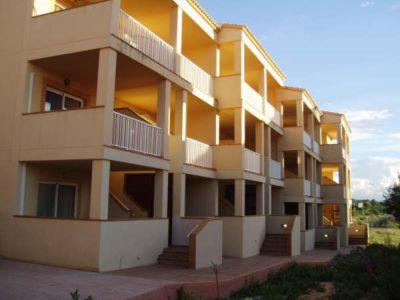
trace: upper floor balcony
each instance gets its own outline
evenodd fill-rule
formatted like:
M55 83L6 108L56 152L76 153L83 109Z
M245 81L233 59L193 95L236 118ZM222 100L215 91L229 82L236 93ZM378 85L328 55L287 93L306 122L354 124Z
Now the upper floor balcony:
M214 92L213 81L215 66L215 52L217 48L216 42L209 37L191 18L171 1L167 0L160 1L159 5L150 8L152 4L142 1L133 2L125 0L118 1L109 0L107 1L86 1L84 6L78 5L54 7L54 13L39 14L46 12L36 8L32 19L30 39L30 49L36 51L45 48L57 47L62 44L67 45L79 44L79 47L89 47L96 48L105 47L104 43L109 43L108 36L114 36L125 42L165 68L177 74L190 83L195 91L207 97L213 97ZM195 49L190 40L192 34L196 34L202 46ZM170 22L178 22L178 27L173 30ZM158 19L158 24L153 23L154 19ZM203 51L202 57L196 52ZM149 8L151 12L150 15L146 12Z
M322 136L321 155L324 161L328 163L349 163L349 149L348 145L349 143L349 139L344 129L340 125L339 123L327 123L321 125Z

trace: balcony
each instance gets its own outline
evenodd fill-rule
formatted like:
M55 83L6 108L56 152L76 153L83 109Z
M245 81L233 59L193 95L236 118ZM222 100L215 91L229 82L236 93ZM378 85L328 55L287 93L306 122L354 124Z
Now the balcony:
M321 186L320 184L316 184L316 193L315 197L317 198L321 198Z
M322 184L321 195L324 200L324 201L338 203L342 203L346 202L347 198L347 192L348 194L346 187L342 184L333 184L329 185L323 185Z
M213 167L212 160L213 162L212 148L210 145L203 143L193 139L187 138L186 139L186 163L189 164L205 168L211 168Z
M276 125L281 127L282 125L281 119L281 115L279 111L267 101L265 101L265 113L268 119L269 119Z
M190 60L181 54L175 53L174 48L121 9L117 32L117 36L132 46L145 54L163 66L176 73L189 82L196 88L207 95L213 96L213 77L199 67Z
M311 182L308 180L304 180L304 195L310 197L312 196L311 191Z
M168 44L151 31L137 21L121 9L117 31L117 36L132 46L145 54L154 60L172 71L174 71L175 52L173 47Z
M314 140L313 143L313 151L318 155L320 155L320 147L319 143Z
M261 113L263 112L263 100L262 96L249 85L245 82L244 81L243 86L242 96L246 103L248 105L255 111Z
M311 137L308 133L304 131L303 135L303 139L304 145L311 149L312 147L312 142Z
M246 148L244 148L244 169L247 171L254 173L260 174L261 172L261 155L258 153L250 150Z
M269 161L269 167L270 177L276 179L281 180L282 178L282 168L281 163L278 162L271 159Z
M162 151L163 130L161 128L122 114L117 112L113 112L113 131L112 142L113 146L127 150L134 151L154 156L161 157Z

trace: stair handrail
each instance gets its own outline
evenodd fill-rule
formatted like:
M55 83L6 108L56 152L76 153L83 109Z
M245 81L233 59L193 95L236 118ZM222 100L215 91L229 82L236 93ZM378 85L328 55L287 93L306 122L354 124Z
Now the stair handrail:
M109 194L118 204L119 205L127 212L131 215L129 216L133 216L134 214L132 210L133 209L131 209L124 204L122 200L118 198L115 194L110 191L109 190Z

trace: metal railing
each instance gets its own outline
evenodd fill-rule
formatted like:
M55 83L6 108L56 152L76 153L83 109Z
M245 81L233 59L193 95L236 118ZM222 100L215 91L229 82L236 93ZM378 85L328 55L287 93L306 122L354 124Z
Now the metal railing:
M243 96L246 102L253 108L257 111L262 112L263 108L263 99L261 95L256 91L248 84L245 81L243 84Z
M174 48L167 43L124 11L120 9L120 17L116 35L132 46L145 54L170 70L174 70L175 53Z
M304 140L304 144L311 149L312 145L311 137L308 133L304 131L304 135L303 140Z
M277 179L282 179L282 170L281 163L278 162L274 160L270 159L270 163L269 167L270 173L270 177Z
M255 173L261 173L261 155L258 153L250 150L246 148L244 148L244 169L247 171Z
M310 196L311 198L311 182L308 180L304 180L304 192L305 196Z
M213 80L212 76L198 66L185 56L180 54L176 54L176 73L188 81L193 84L193 86L208 95L213 96Z
M212 147L209 145L190 138L186 138L186 163L206 168L212 168Z
M156 156L162 156L162 140L163 130L160 128L117 112L113 112L113 131L112 144L117 147L122 148Z

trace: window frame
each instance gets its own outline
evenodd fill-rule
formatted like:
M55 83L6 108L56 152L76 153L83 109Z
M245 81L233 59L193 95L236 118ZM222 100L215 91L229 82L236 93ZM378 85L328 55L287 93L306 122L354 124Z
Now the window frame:
M86 104L86 100L84 98L77 96L72 95L72 94L57 88L55 88L47 84L44 90L44 93L42 109L43 112L61 111L65 111L77 109L81 109L85 108ZM60 109L50 110L46 110L47 93L48 91L59 95L62 96L62 108ZM65 99L66 97L70 98L76 101L80 102L80 107L78 108L69 109L65 108Z
M52 181L46 180L42 180L38 182L38 186L39 188L40 184L55 185L54 210L52 216L49 218L66 218L57 216L58 202L58 197L59 187L60 185L65 186L71 186L75 187L74 208L74 217L71 219L76 219L78 215L78 189L79 185L77 183L67 182ZM39 201L39 198L36 200ZM36 214L37 216L37 212L36 210Z

